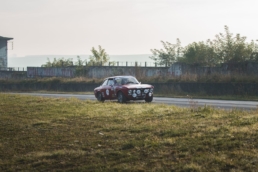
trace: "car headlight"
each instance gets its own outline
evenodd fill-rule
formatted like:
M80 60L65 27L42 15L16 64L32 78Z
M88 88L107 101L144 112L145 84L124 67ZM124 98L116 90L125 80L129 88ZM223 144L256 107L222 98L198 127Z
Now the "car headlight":
M137 94L141 94L141 91L139 90L137 90Z
M147 94L149 91L149 89L144 89L144 93Z
M132 90L128 90L128 94L131 95L132 94Z

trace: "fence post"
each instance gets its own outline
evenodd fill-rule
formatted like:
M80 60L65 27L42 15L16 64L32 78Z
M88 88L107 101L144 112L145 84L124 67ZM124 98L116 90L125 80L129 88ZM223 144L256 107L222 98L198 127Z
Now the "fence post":
M147 62L145 62L145 67L147 67Z
M137 67L137 62L135 62L135 67Z
M126 60L126 68L128 66L128 62Z

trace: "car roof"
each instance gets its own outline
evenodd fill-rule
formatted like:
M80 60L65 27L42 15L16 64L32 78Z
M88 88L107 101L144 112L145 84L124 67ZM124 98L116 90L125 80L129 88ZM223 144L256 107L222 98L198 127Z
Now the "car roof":
M105 81L107 79L117 78L121 77L126 78L134 77L135 78L134 76L128 76L130 75L126 76L114 76L106 78L105 77Z

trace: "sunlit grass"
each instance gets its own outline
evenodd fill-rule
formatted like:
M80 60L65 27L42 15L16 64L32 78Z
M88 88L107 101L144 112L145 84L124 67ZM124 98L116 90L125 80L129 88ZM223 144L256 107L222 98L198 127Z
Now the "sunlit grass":
M69 99L59 98L49 98L22 96L10 94L0 94L0 171L7 171L132 171L256 171L258 164L258 111L219 110L208 107L198 108L194 105L190 108L182 108L168 105L140 103L119 104L115 102L100 103L96 101L83 101L73 98Z

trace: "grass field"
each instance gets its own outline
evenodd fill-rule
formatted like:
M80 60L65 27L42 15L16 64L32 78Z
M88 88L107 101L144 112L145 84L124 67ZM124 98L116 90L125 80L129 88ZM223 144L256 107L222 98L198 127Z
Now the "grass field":
M193 106L189 108L181 108L174 106L147 103L135 104L120 104L113 102L100 103L95 101L83 101L76 99L59 99L23 96L6 94L0 94L0 171L257 171L258 167L258 111L242 111L234 110L228 111L213 109L209 107L198 108Z

